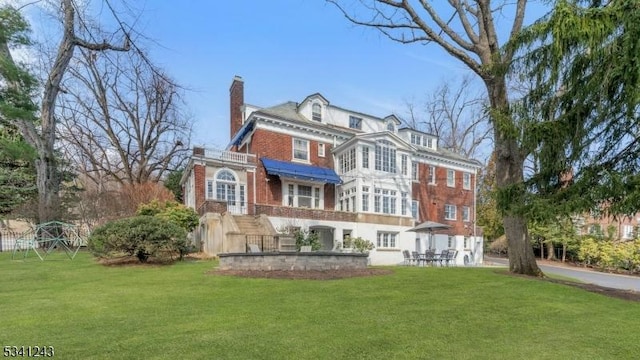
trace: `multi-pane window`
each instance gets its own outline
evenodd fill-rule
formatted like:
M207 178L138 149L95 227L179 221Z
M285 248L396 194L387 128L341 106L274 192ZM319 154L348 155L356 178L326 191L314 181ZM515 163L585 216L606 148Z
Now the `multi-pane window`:
M382 232L378 232L377 235L377 240L376 242L377 248L396 248L396 243L397 233Z
M306 207L311 208L312 206L312 188L311 186L303 185L298 185L297 187L298 207Z
M464 248L467 249L469 244L469 238L465 236L464 239Z
M353 116L349 116L349 128L355 129L359 129L359 131L362 127L362 118L357 117Z
M448 239L448 248L454 248L455 246L455 240L454 236L449 236Z
M434 166L429 166L429 184L435 184L436 182L436 167Z
M285 184L286 187L282 191L286 191L283 200L283 205L294 207L300 207L321 209L323 205L322 198L322 192L321 188L308 185L294 184Z
M419 220L419 202L416 200L412 200L412 206L411 210L412 214L412 218L416 220Z
M387 130L391 132L395 132L395 127L393 123L391 122L389 122L386 127Z
M433 148L433 139L431 138L425 138L426 143L425 146L429 148Z
M421 145L421 142L422 136L417 134L411 134L411 144L417 145Z
M444 211L444 215L446 220L456 220L456 207L455 205L445 204Z
M402 215L406 215L407 214L408 206L408 195L406 192L402 192L401 195L402 199L401 200L401 213Z
M355 148L351 148L344 153L339 156L340 169L341 173L345 173L349 171L354 170L356 167L356 150Z
M408 175L408 156L404 154L402 155L401 156L401 167L402 175Z
M368 212L369 210L369 187L365 186L363 186L362 189L362 212Z
M222 170L217 174L216 179L216 200L222 201L226 201L230 205L235 205L236 197L236 178L230 171L226 170Z
M463 189L468 190L472 189L471 188L471 175L472 174L464 172L466 173L463 173Z
M293 141L293 158L298 160L309 161L309 144L308 140L294 138Z
M416 162L412 162L412 180L417 181L419 180L418 167L418 163Z
M622 238L625 239L630 239L634 237L634 227L631 225L623 225L622 232Z
M322 119L321 105L318 103L314 103L312 106L312 120L317 121L321 121Z
M450 187L455 187L455 170L449 169L447 169L447 186Z
M466 222L469 222L470 220L470 207L466 206L463 206L462 209L462 220Z
M375 169L381 171L393 173L396 173L396 149L394 145L390 142L385 140L381 140L376 143L375 154Z
M325 144L321 143L319 143L318 146L318 157L325 157Z
M374 188L374 212L378 213L391 214L396 214L397 191L391 190L378 188Z
M363 147L362 148L362 168L368 169L369 167L369 147L365 147L367 146Z
M351 188L345 190L340 193L339 204L339 209L342 211L355 212L357 204L356 203L356 188Z
M320 189L319 187L315 187L314 190L314 208L320 208Z

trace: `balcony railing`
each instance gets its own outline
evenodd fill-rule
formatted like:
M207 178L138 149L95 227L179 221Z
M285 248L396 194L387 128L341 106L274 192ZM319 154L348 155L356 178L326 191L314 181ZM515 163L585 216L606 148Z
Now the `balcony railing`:
M242 153L223 150L213 149L204 149L204 157L208 159L217 160L225 162L229 162L241 164L256 164L256 156L253 154Z

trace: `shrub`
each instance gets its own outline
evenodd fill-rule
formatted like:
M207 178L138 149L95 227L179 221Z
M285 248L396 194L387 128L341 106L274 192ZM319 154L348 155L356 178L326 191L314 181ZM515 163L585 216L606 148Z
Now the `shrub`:
M314 232L310 232L306 230L297 230L294 234L296 241L296 247L299 252L302 246L311 246L312 251L316 251L320 249L321 245L318 234Z
M185 230L173 222L164 220L158 217L143 215L113 221L95 229L88 240L88 248L94 255L104 257L111 257L125 254L137 257L140 262L146 262L149 257L161 257L177 255L182 258L187 251L186 234Z
M148 203L140 205L137 211L137 215L142 215L155 216L167 221L173 222L189 232L193 231L198 226L199 220L198 215L193 209L186 207L186 206L175 201L164 201L162 202L155 200Z
M356 237L358 238L349 238L351 247L356 251L362 253L367 252L373 249L374 247L373 243L360 237Z

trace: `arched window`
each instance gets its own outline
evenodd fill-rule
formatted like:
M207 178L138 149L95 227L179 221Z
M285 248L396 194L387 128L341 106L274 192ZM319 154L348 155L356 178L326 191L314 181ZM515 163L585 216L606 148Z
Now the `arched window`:
M312 120L317 121L321 121L322 119L321 105L318 103L314 103L312 106Z
M236 199L236 178L232 172L228 170L221 170L216 177L216 200L226 201L230 205L235 205Z

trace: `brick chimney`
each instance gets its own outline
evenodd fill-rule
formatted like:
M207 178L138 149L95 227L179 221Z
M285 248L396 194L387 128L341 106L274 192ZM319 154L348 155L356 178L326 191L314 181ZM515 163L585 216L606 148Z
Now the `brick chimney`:
M243 124L243 113L242 109L244 104L244 84L243 79L239 76L235 76L231 85L230 90L230 140L239 130Z

